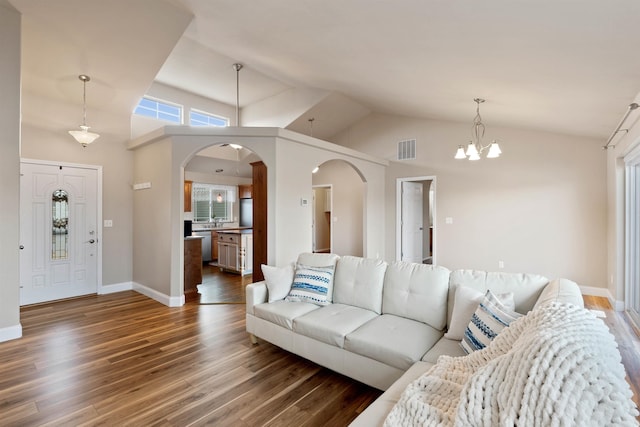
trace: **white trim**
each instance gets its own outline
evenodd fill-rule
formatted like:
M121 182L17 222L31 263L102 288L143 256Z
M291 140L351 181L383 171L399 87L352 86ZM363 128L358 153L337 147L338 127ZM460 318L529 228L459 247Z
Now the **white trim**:
M161 303L169 307L179 307L185 305L185 299L184 294L178 297L171 297L156 290L143 285L136 282L132 282L132 286L133 290L144 295Z
M95 170L97 174L96 215L97 257L96 276L96 293L100 294L103 288L102 283L103 261L102 257L103 251L102 241L103 233L103 222L102 218L103 202L103 166L99 165L82 164L44 160L25 158L20 158L20 163L26 163L39 165L58 166L73 168L79 168Z
M433 249L432 265L437 265L436 259L437 253L436 246L437 236L436 195L436 184L437 180L436 176L420 176L416 177L405 177L396 179L396 255L395 260L401 260L402 243L401 239L402 204L402 182L416 182L431 181L430 190L434 190L434 197L431 215L433 219L433 232L431 244Z
M634 149L629 151L624 158L625 167L624 196L625 204L624 211L625 215L624 228L624 300L622 303L623 307L633 319L637 319L638 313L640 307L635 306L638 299L638 295L640 283L640 266L638 263L638 255L640 252L640 244L639 240L640 230L640 224L638 217L640 206L640 188L639 184L640 176L640 145L636 145Z
M22 337L22 327L20 323L16 325L7 327L0 329L0 342L2 342L20 338Z
M103 286L98 290L98 294L101 295L109 294L119 292L130 290L133 290L133 282L123 282L121 283L116 283Z

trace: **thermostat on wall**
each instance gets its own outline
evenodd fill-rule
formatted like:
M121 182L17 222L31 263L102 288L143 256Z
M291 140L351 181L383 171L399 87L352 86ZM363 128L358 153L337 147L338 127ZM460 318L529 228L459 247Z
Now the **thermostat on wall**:
M308 206L309 202L310 201L306 198L301 198L300 201L300 205L304 207Z

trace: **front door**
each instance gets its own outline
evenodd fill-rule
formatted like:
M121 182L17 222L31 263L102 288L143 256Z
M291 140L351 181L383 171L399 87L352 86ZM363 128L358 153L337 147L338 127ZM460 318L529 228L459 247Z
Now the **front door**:
M20 269L20 297L21 305L31 304L89 294L97 292L98 239L97 218L98 170L94 168L61 166L26 162L21 162L20 238L21 244Z

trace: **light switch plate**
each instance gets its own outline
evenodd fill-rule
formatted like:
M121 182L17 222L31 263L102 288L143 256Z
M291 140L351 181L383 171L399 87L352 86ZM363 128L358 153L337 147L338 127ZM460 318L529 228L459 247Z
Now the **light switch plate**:
M113 225L113 221L111 220L104 220L104 226L105 228L112 227Z

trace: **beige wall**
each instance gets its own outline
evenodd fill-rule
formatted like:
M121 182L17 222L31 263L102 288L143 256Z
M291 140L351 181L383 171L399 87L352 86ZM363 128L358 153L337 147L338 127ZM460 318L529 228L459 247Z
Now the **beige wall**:
M484 159L478 162L453 160L457 145L469 140L471 127L465 123L460 124L382 115L371 115L333 139L337 143L389 160L395 159L397 142L410 138L417 139L417 160L392 163L387 174L386 216L387 254L390 259L395 253L395 231L396 177L436 175L436 254L438 263L452 269L463 268L498 270L498 261L504 261L504 271L540 273L551 278L561 276L577 281L579 285L606 288L606 160L599 141L540 132L518 130L487 126L487 139L499 138L504 154L500 159ZM453 224L444 224L447 217L452 218Z
M384 238L379 232L384 222L383 206L384 200L384 172L385 162L351 150L281 129L269 128L241 128L191 129L187 127L169 127L131 142L130 147L135 154L135 182L151 182L151 189L134 192L134 285L136 289L169 305L181 304L183 280L183 244L182 223L184 167L192 156L207 146L230 142L237 143L251 150L263 160L267 166L268 202L267 210L268 232L268 263L274 265L283 265L297 259L298 253L311 251L311 224L312 170L317 165L331 159L339 159L352 163L370 185L365 197L368 214L365 223L364 248L375 256L382 256L384 249ZM310 204L304 205L301 199L306 199Z
M21 19L20 14L4 0L0 0L0 37L2 44L0 51L0 182L2 186L3 200L10 201L0 204L0 268L2 272L0 280L0 341L18 338L22 335L19 314L19 165L20 130L20 81Z
M77 105L63 104L50 99L39 97L28 91L23 91L23 108L28 111L23 120L22 129L22 145L21 154L23 158L91 165L103 166L103 184L102 219L113 221L113 227L99 229L102 245L102 257L103 265L101 282L103 286L118 284L130 284L132 277L132 217L133 205L132 186L133 154L126 149L124 143L128 138L130 117L126 115L117 117L100 114L104 124L93 129L101 135L94 143L84 148L69 135L65 124L78 122L81 112ZM39 121L37 117L57 117L58 123Z

